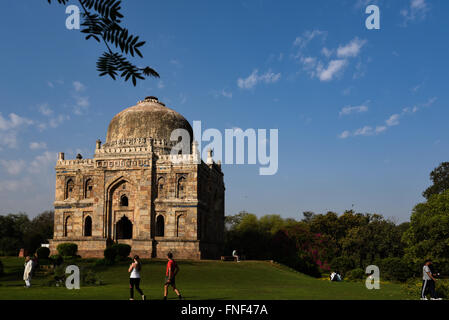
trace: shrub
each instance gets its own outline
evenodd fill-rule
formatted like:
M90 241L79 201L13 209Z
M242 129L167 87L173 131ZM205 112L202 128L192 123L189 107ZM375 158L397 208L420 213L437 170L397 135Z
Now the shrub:
M113 264L115 261L117 254L117 250L113 247L112 246L107 248L104 251L104 256L105 264Z
M76 256L76 254L78 250L78 246L74 243L62 243L58 245L57 248L58 253L62 256Z
M332 271L337 271L344 277L347 273L355 268L354 260L350 258L345 256L341 256L333 259L331 263L331 267Z
M402 287L405 292L410 298L419 299L421 295L422 281L423 280L412 279L410 279L404 283Z
M130 246L126 244L115 244L111 246L116 250L116 257L117 257L121 260L125 260L129 257L131 250L131 246Z
M62 264L63 260L62 256L60 255L54 255L50 256L50 258L52 261L54 265L58 266Z
M413 277L413 271L405 260L398 257L393 257L391 258L386 258L381 260L379 264L380 271L380 275L382 279L397 281L404 282Z
M101 279L98 276L93 270L89 269L85 270L82 270L81 273L81 283L84 287L85 286L101 285L102 283Z
M46 247L41 247L36 250L36 253L39 259L48 259L50 254L50 249Z
M4 271L4 268L2 263L0 259L0 275L3 275Z
M448 299L449 297L449 281L447 280L439 280L437 281L436 282L436 293L437 297L445 299Z
M347 272L346 277L349 280L353 281L357 280L361 280L367 277L367 275L364 270L360 268L357 268Z

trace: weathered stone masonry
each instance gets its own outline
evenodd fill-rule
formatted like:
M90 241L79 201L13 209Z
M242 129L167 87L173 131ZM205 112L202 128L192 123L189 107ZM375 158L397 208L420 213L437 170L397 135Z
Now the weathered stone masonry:
M190 154L169 155L174 143L170 141L170 133L175 129L181 128L187 130L193 139L191 125L178 113L168 108L153 97L149 97L135 106L124 110L115 116L110 123L105 144L97 140L94 158L66 160L61 152L56 165L56 181L54 238L51 242L51 250L55 254L57 244L65 242L77 243L80 255L84 257L102 257L107 243L112 241L130 244L132 248L132 254L138 254L143 257L164 257L168 251L173 252L176 257L193 259L216 258L222 254L224 226L224 196L225 190L220 163L214 163L210 153L206 163L201 160L195 143L192 143Z

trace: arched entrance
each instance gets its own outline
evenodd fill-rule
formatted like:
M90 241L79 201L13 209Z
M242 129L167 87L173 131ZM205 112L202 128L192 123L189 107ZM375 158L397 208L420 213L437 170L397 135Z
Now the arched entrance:
M132 230L133 226L131 221L125 216L123 216L116 224L116 239L132 239Z
M164 217L163 215L159 215L156 220L156 236L160 237L164 237L165 225Z

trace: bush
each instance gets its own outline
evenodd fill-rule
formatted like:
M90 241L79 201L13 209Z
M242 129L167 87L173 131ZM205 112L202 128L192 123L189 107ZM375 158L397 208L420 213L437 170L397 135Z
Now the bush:
M60 255L54 255L50 256L50 258L52 261L54 265L58 266L62 264L63 260L62 256Z
M4 268L2 263L0 259L0 275L3 275L4 271Z
M36 250L36 253L39 259L48 259L50 254L50 249L46 247L41 247Z
M437 281L436 282L436 293L437 297L445 299L448 299L449 297L449 281L447 280L439 280Z
M349 280L353 281L365 279L368 276L363 269L359 268L357 268L347 272L346 276L347 280Z
M332 271L337 271L344 277L345 277L347 273L355 268L354 260L350 258L345 256L341 256L333 259L331 263L331 267Z
M76 256L76 254L78 250L78 246L74 243L62 243L57 246L57 250L60 256Z
M113 247L112 246L107 248L104 251L104 256L105 264L113 264L115 261L117 254L117 250Z
M96 273L92 270L90 269L86 269L88 270L82 270L81 273L81 284L84 286L102 285L103 283Z
M117 257L121 260L125 260L129 257L131 250L131 246L130 246L126 244L115 244L111 246L116 250L116 257Z
M391 280L396 281L404 282L413 277L413 271L410 266L405 260L398 257L391 258L387 258L383 259L379 262L380 273L381 279Z

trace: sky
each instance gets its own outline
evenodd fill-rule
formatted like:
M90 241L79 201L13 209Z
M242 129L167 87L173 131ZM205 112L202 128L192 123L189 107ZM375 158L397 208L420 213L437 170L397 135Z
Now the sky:
M448 60L449 1L440 0L275 1L271 0L199 1L123 1L123 25L147 42L141 50L145 58L132 60L141 67L149 65L158 71L162 78L140 81L135 88L131 83L97 76L96 60L106 48L92 40L86 41L80 31L67 29L65 7L56 3L49 5L46 0L2 2L0 37L2 41L0 83L0 214L25 212L32 216L53 208L55 177L54 168L58 152L65 152L67 160L81 153L86 158L92 158L97 138L105 142L107 126L114 115L151 94L186 117L189 122L201 121L203 129L215 128L223 132L229 128L278 129L278 172L270 176L259 176L259 165L223 165L226 193L225 211L228 216L243 210L259 215L273 214L300 219L304 211L343 213L346 209L381 214L398 222L407 221L414 206L424 200L421 194L430 185L429 172L449 157L448 102L449 95ZM380 11L380 30L367 30L365 7L376 4Z

